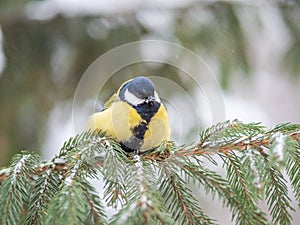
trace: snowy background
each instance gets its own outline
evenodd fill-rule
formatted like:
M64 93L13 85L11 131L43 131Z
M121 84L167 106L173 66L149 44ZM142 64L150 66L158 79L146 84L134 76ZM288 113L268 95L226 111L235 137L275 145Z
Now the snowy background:
M74 135L74 126L72 106L77 87L84 73L97 58L110 50L127 43L145 40L159 40L171 42L190 50L203 59L210 70L210 74L198 71L199 77L213 76L221 91L224 108L224 119L237 119L247 122L261 122L268 127L283 122L300 123L300 14L299 5L295 0L262 1L226 1L166 0L144 1L134 0L120 1L76 0L10 1L0 1L0 166L7 165L12 155L23 149L40 152L46 160L56 154L65 140ZM189 143L196 140L198 131L215 123L209 104L203 97L203 91L180 67L189 63L187 59L177 68L161 63L141 63L124 68L114 74L98 74L108 78L99 93L99 107L127 79L143 74L165 78L169 87L158 87L169 111L172 131L172 139L179 143ZM209 214L219 220L220 224L233 224L225 212L221 213L221 207L207 198L199 196ZM143 49L140 54L151 54L158 59L170 57L164 49ZM82 110L82 116L92 107L87 101Z

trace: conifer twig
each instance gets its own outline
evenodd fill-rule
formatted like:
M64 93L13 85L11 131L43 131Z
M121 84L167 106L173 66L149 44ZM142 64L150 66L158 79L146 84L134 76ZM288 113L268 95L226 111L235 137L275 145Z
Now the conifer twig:
M206 192L218 197L231 211L233 220L240 225L248 224L257 225L273 223L282 225L291 223L291 199L287 191L287 179L289 179L296 199L300 206L300 180L299 176L300 166L300 125L286 123L277 125L271 129L267 129L258 123L245 124L238 121L225 121L201 132L199 141L195 144L188 146L176 146L171 142L164 142L156 149L137 155L127 153L116 143L100 132L85 132L67 140L57 156L48 162L39 162L36 156L26 153L16 155L10 167L0 171L0 202L1 224L15 224L23 221L27 225L74 223L79 224L107 224L106 217L103 204L121 209L109 220L109 224L117 224L125 222L130 225L141 224L214 224L216 221L205 214L200 202L196 199L188 185L192 182L193 184L204 188ZM104 190L104 195L101 199L87 178L96 178L102 174ZM216 166L222 166L226 171L226 177L205 166L204 159ZM260 209L258 203L261 199L265 199L267 203L271 217L271 222L267 219L265 212ZM287 170L287 178L282 175L282 168ZM16 217L11 215L20 215L20 220ZM23 208L28 209L21 214ZM29 194L25 191L29 187ZM221 158L221 162L216 161Z

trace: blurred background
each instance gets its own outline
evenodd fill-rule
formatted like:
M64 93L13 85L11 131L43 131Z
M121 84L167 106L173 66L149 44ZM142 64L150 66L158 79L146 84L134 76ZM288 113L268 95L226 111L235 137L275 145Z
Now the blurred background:
M0 167L8 164L12 156L23 149L40 152L46 160L57 153L65 140L74 135L72 127L72 103L77 85L85 71L96 58L108 51L125 43L142 40L163 40L176 43L193 51L202 58L215 76L222 90L225 109L224 119L239 119L245 122L261 122L268 127L281 122L289 122L300 123L300 6L296 0L251 1L246 0L234 1L159 0L149 1L127 0L100 0L46 0L42 1L22 0L0 0ZM174 81L196 100L198 94L194 90L194 83L179 70L163 64L153 66L148 64L136 65L123 71L123 76L117 75L108 80L99 101L100 105L126 80L143 72L156 76L164 76ZM200 108L193 112L186 112L191 121L187 123L184 137L180 139L181 143L196 141L199 125L202 129L212 124L203 116L197 123L197 127L193 127L194 114L198 115L206 110ZM184 104L185 100L182 96L174 91L170 91L166 96L179 104ZM171 117L171 127L176 128L176 122ZM153 48L153 54L161 54ZM229 223L230 217L223 224Z

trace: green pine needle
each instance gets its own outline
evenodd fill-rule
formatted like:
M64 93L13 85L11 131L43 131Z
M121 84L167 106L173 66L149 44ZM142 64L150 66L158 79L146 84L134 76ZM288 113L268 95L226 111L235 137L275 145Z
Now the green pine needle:
M174 220L173 220L167 215L163 206L162 198L161 194L157 189L158 182L155 176L154 177L155 172L152 166L149 162L142 162L140 155L135 155L132 162L129 164L127 164L128 169L126 170L127 174L124 178L124 183L127 187L127 191L126 195L128 196L127 200L123 207L114 217L111 222L111 224L133 224L131 225L140 224L174 224Z
M34 184L31 191L30 192L30 199L28 212L28 216L26 220L26 224L31 225L33 224L38 225L42 225L42 222L47 215L47 209L49 205L50 200L52 199L59 190L59 187L61 183L61 180L59 179L59 175L55 173L49 168L48 170L43 171L40 175L34 182Z
M21 154L17 154L12 160L11 169L11 173L7 179L3 183L1 187L0 196L0 210L1 214L0 219L0 224L5 225L15 225L20 224L22 217L22 212L28 199L28 185L31 181L30 175L34 173L34 169L38 162L38 157L27 152L22 152Z
M37 156L24 152L15 156L9 168L0 171L0 225L15 225L24 224L28 225L61 224L73 225L80 224L132 224L214 224L218 222L206 214L191 190L191 185L211 194L213 200L222 202L224 207L228 207L236 224L244 225L277 224L292 224L292 215L291 196L288 195L287 186L289 181L300 208L300 125L288 123L279 124L268 130L259 123L243 123L236 120L217 124L201 132L199 142L191 145L178 146L170 142L165 142L158 148L139 155L126 153L117 143L102 132L84 132L66 141L58 154L48 162L40 163ZM104 194L98 194L89 181L102 176ZM105 207L113 207L117 212L106 219ZM212 169L210 165L225 168L226 176ZM261 201L266 201L268 208L264 213L259 206ZM287 178L283 174L282 169L286 170ZM268 220L266 214L270 214L272 219Z
M187 183L178 175L178 172L175 167L167 163L160 163L161 183L159 189L162 194L164 201L168 211L176 221L180 224L213 224L213 220L208 217L203 211L200 207L198 202L192 194L191 190L187 187Z

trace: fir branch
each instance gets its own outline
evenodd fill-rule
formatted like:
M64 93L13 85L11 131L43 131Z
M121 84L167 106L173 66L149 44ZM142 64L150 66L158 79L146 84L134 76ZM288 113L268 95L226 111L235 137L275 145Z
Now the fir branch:
M300 162L300 141L299 141L295 143L288 139L287 142L288 147L286 152L287 156L286 168L287 172L288 175L291 182L292 188L293 186L295 196L297 201L298 201L298 206L300 209L300 178L299 174Z
M66 158L67 156L71 157L76 157L76 152L86 152L86 153L90 152L92 155L84 155L85 159L89 159L93 164L94 162L97 166L101 166L103 162L101 158L93 157L94 151L86 151L93 148L97 151L97 154L102 154L105 150L105 144L109 143L110 144L115 144L115 141L114 141L108 137L105 137L103 132L97 131L92 132L88 131L77 135L65 142L58 155L57 155L48 163L42 163L41 165L35 166L35 171L31 175L31 176L35 174L39 175L43 173L48 170L50 165L53 171L59 174L63 175L66 173L67 169L68 160ZM10 168L5 168L0 171L0 186L4 180L7 179L10 173ZM70 153L74 155L72 156L70 154Z
M244 151L250 148L254 149L258 146L266 147L267 149L277 131L281 131L289 138L294 141L300 140L300 125L296 124L284 123L286 124L280 124L269 130L267 130L262 126L258 123L253 123L245 124L234 120L233 122L227 121L223 123L218 124L202 132L200 141L196 145L182 148L180 149L176 148L173 155L169 157L187 157L201 155L207 155L219 153L223 153L226 154L230 151ZM156 155L149 154L148 159L154 159Z
M133 158L133 164L129 164L127 172L129 173L125 178L125 185L127 189L127 194L128 198L122 209L116 214L110 224L133 224L131 225L140 224L168 224L170 225L175 223L171 218L166 215L163 209L161 198L161 194L156 190L157 182L155 175L154 177L155 172L150 164L141 161L140 155L135 155Z
M96 160L99 155L105 153L106 149L110 148L111 144L109 139L105 137L101 133L97 132L89 133L91 132L84 132L84 133L75 137L74 140L70 139L64 146L60 151L59 158L62 158L67 161L67 171L64 175L64 186L71 186L73 181L77 179L77 177L84 177L82 176L93 178L97 177L98 173L100 169L97 165L97 160ZM114 142L111 140L112 144Z
M235 220L239 224L258 224L256 225L263 224L267 224L267 220L264 214L257 206L257 202L259 199L258 193L251 176L248 175L249 168L247 163L242 162L246 159L245 156L239 157L233 152L224 155L222 154L218 154L222 158L227 168L227 179L235 194L236 200L243 203L242 206L247 213L243 214Z
M61 181L58 174L53 171L50 166L47 170L43 171L34 182L34 186L30 192L30 200L29 205L28 216L26 220L26 224L31 225L42 225L42 220L43 222L46 215L47 217L47 209L50 201L55 195L58 192Z
M200 140L198 146L199 148L212 147L220 147L224 145L225 144L236 144L249 138L259 134L263 132L264 130L264 126L261 126L260 123L252 123L246 124L235 120L231 122L229 121L223 122L225 123L220 123L202 132L200 136Z
M172 224L176 223L209 224L215 222L206 216L186 184L191 180L203 186L206 191L218 196L225 206L229 207L235 220L239 224L267 224L265 214L260 211L257 205L265 192L272 220L276 224L291 224L291 201L287 193L286 181L279 169L286 168L290 180L300 207L300 179L298 175L300 168L300 125L287 123L277 125L269 130L257 123L244 124L237 121L227 121L201 132L199 143L189 146L176 146L170 142L164 143L157 149L135 156L125 153L120 146L100 132L85 132L70 139L66 142L57 156L49 162L40 164L37 160L30 162L21 155L11 167L0 171L0 191L1 197L0 202L1 224L18 224L21 220L16 215L21 215L25 202L30 204L28 211L23 211L26 218L26 224L105 224L105 217L102 202L86 178L96 178L100 172L103 175L106 205L123 208L112 218L112 224L126 223L131 224ZM202 167L202 160L204 156L217 166L213 156L222 156L227 167L227 179L222 178L218 173ZM30 188L30 194L26 193ZM177 173L181 172L182 176Z
M264 178L266 182L265 183L264 188L266 195L266 197L272 219L275 224L279 224L286 225L291 224L291 216L288 210L294 210L291 206L291 201L288 195L288 189L287 191L286 181L283 176L279 169L274 160L270 160L267 154L263 150L262 148L257 146L261 155L263 158L265 163L264 165L266 173Z
M244 159L242 163L244 167L244 168L248 168L246 171L246 177L248 177L248 183L250 184L249 187L252 188L252 192L256 195L260 195L262 192L262 186L264 181L263 177L265 176L263 174L265 173L264 162L262 158L256 149L251 148L247 147L249 148L246 151Z
M76 179L72 180L72 183L66 183L58 193L54 197L51 201L47 213L47 217L44 224L51 225L63 224L70 225L93 224L97 225L106 224L105 219L105 215L103 207L100 199L96 193L94 188L82 177L76 176Z
M280 123L269 129L266 133L273 133L280 132L286 134L294 135L298 133L299 135L300 133L300 124L284 123Z
M163 180L159 188L160 192L161 192L164 199L164 204L166 205L167 209L171 214L173 218L175 218L176 222L180 224L190 224L194 225L201 224L213 224L213 221L204 214L203 210L199 207L198 202L194 197L190 189L186 187L185 181L178 175L176 170L167 163L163 162L159 163L161 176L160 180Z
M75 156L77 155L73 153L78 153L83 159L83 156L85 160L90 160L94 161L93 157L95 152L99 154L103 153L105 148L105 145L109 142L113 142L113 140L107 137L105 137L103 132L97 130L92 132L90 131L84 132L75 136L75 137L71 138L67 141L66 141L61 149L59 155L55 158L65 159L68 157L77 157ZM69 154L72 152L73 156Z
M30 182L30 178L29 174L33 173L35 165L39 164L38 163L38 157L34 155L30 154L26 152L22 152L21 154L17 154L13 159L11 165L11 173L7 179L3 183L1 187L0 196L1 196L0 203L0 209L1 215L0 220L0 224L5 225L16 225L20 223L22 217L21 214L25 204L28 198L28 193L27 186Z
M129 160L126 154L119 146L107 145L108 149L105 154L102 167L101 172L104 178L104 198L106 201L108 206L111 206L115 208L119 205L122 206L126 201L126 189L124 183L124 178L126 175L127 168L127 164Z
M59 157L63 157L67 162L67 169L64 175L64 180L58 193L51 201L48 210L49 216L46 221L46 224L82 224L88 222L98 224L104 224L104 212L101 203L94 193L94 189L90 186L86 180L87 177L95 178L100 170L96 163L95 159L97 155L103 153L107 147L108 143L108 139L99 133L94 133L86 132L66 142L60 152ZM89 208L91 212L88 211Z
M173 159L167 162L172 163L180 167L180 168L184 173L184 175L192 178L198 181L200 185L203 185L207 193L210 192L214 197L217 192L219 199L223 201L223 205L225 205L231 209L233 217L233 220L235 216L238 224L267 224L267 220L264 214L260 211L253 208L245 207L243 202L239 200L241 199L232 188L229 183L214 171L202 167L200 163L196 165L190 161L187 161L187 159ZM199 162L199 158L193 158L198 162Z
M67 225L76 225L85 224L88 219L88 205L84 194L81 185L81 181L74 180L71 186L64 186L59 192L52 200L49 207L47 212L48 216L46 219L45 224L50 225L64 224Z
M232 152L231 154L225 154L225 156L221 154L219 155L224 161L227 167L227 177L229 182L235 190L236 192L241 194L240 199L245 199L248 205L246 206L254 206L254 201L252 193L249 192L249 188L248 188L246 180L245 171L242 167L242 163L240 159Z
M232 127L234 124L238 122L237 120L231 121L229 120L222 123L219 123L207 129L202 131L200 134L200 140L198 146L204 146L208 143L210 138L216 134L221 132L227 128Z
M82 187L83 193L89 207L88 208L88 221L91 221L91 224L95 224L93 225L100 224L106 224L105 217L104 208L99 197L99 194L98 194L93 186L91 186L89 182L82 181Z

